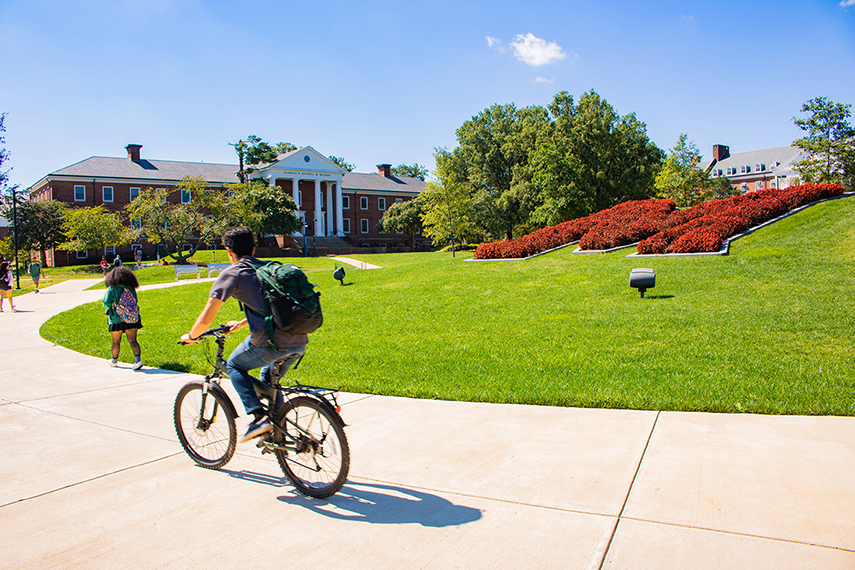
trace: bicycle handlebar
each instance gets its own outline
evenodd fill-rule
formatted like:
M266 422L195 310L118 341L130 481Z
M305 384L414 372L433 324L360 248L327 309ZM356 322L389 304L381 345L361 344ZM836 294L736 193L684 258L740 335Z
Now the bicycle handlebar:
M212 328L204 332L193 340L198 340L204 337L213 335L218 337L222 335L230 333L231 327L221 323L218 327ZM180 339L177 344L182 345L187 345L192 343L187 343Z

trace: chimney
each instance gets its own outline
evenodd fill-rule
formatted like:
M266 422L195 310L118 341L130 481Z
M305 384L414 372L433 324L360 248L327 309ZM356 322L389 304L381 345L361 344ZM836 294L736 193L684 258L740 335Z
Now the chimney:
M713 145L713 160L717 162L723 160L729 156L729 147L724 145L717 145Z
M140 162L140 150L142 147L142 145L136 144L128 144L125 148L127 152L128 159L135 162Z
M378 174L388 178L391 177L391 164L378 164L377 166L378 170Z

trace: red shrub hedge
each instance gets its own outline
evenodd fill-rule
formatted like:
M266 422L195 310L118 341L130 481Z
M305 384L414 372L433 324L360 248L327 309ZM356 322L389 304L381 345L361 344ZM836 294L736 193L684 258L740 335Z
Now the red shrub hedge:
M626 202L588 216L541 229L516 240L483 244L476 249L475 259L523 258L576 241L582 250L595 250L608 249L638 242L637 252L642 254L691 253L719 250L726 239L801 206L843 193L842 186L834 184L806 184L781 190L771 189L752 192L726 199L712 200L685 210L677 210L673 201L655 199Z

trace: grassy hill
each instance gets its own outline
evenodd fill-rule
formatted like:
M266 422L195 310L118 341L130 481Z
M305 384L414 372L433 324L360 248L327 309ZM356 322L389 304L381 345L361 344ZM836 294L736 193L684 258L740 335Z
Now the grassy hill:
M789 414L855 415L855 367L852 338L855 325L855 199L845 198L820 204L735 242L727 257L625 258L627 251L601 255L573 255L570 248L527 261L463 263L470 254L394 254L357 257L384 267L379 270L350 270L343 287L319 264L311 275L323 294L325 325L312 336L307 357L290 379L349 391L429 398L571 406ZM203 305L209 284L140 293L144 327L140 334L145 364L207 373L204 347L177 347L174 340L187 331ZM109 341L100 306L88 305L53 318L41 329L44 337L83 352L106 358ZM629 271L637 266L655 269L657 286L642 299L628 285ZM231 301L223 308L238 319L237 304Z

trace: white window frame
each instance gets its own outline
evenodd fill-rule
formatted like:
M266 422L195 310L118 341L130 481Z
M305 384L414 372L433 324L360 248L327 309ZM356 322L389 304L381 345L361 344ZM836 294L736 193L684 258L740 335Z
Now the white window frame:
M302 195L302 191L298 190L297 195L297 206L301 208L303 204Z
M102 186L102 202L109 203L114 202L115 194L113 186ZM109 200L107 197L107 190L109 190Z
M369 220L367 218L364 218L360 219L360 232L363 234L368 234L370 230Z
M378 200L378 210L381 211L385 211L386 209L386 199L383 197L379 197Z
M350 234L351 232L350 218L343 218L342 221L342 228L344 233L346 234Z
M401 198L396 198L395 201L395 203L399 203L397 204L403 203L403 199Z
M129 190L129 202L131 202L138 198L140 193L141 188L139 187L130 187ZM134 194L136 190L136 195L134 195Z
M182 189L181 191L180 189L180 200L182 204L190 204L192 201L192 195L191 190L186 190ZM185 194L187 198L185 201Z
M350 197L348 196L342 196L342 209L350 209Z
M86 189L85 185L74 185L74 202L86 202ZM78 190L82 191L82 198L78 198Z
M87 259L88 257L88 250L79 251L79 250L75 252L76 256L76 259Z
M363 210L368 210L368 197L364 196L360 198L360 209Z
M749 187L747 183L742 183L740 189L743 194L748 192L749 191Z
M763 189L763 182L761 181L755 181L755 191L758 191Z
M116 254L116 246L114 245L109 245L104 247L104 256L109 258L110 257L114 257Z

